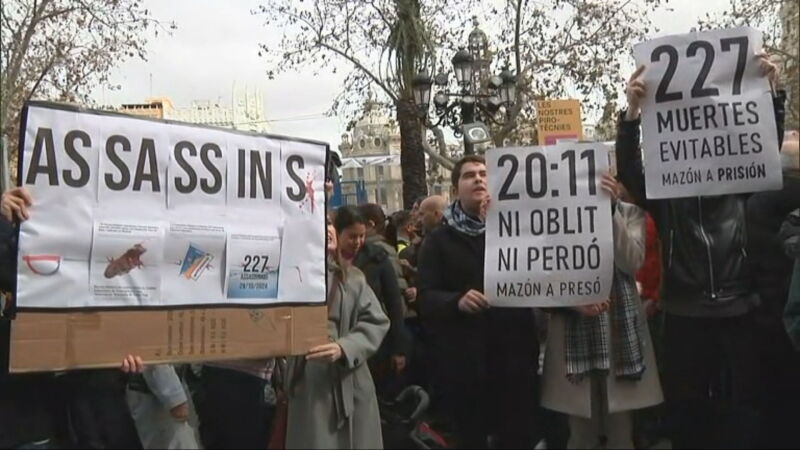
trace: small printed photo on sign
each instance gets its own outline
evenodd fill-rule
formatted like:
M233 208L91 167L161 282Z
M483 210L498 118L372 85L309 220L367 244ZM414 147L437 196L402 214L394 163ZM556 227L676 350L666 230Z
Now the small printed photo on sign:
M276 233L272 234L266 234L250 231L242 232L238 231L230 233L227 243L227 296L229 300L246 299L272 300L278 298L278 284L280 272L281 248L281 240Z
M220 303L224 302L224 255L226 240L225 227L208 224L171 223L167 232L162 280L163 296L170 299L171 304Z
M147 305L157 305L161 303L160 287L161 281L161 263L163 256L164 233L162 225L155 223L135 223L101 221L95 223L90 274L93 295L98 305L115 304L122 304L134 306Z

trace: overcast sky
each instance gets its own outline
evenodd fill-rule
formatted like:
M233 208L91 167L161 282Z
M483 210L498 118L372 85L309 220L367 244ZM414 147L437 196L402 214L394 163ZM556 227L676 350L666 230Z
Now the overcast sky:
M325 73L315 77L309 74L296 73L284 74L271 81L266 77L267 61L258 56L258 42L277 42L282 30L268 29L263 25L263 18L249 14L260 2L252 0L223 1L219 0L144 0L145 6L160 20L175 21L178 27L171 35L161 34L148 42L148 61L134 60L125 62L113 71L110 84L122 86L120 90L96 89L94 96L97 102L108 105L142 102L149 96L169 96L176 106L188 106L192 100L219 100L230 103L233 86L259 87L263 93L265 113L273 132L325 141L337 147L347 124L346 118L323 117L338 92L343 89L343 70L337 75ZM658 11L653 17L654 24L662 30L661 35L688 32L706 12L716 13L728 6L728 0L671 0L668 5L673 11Z

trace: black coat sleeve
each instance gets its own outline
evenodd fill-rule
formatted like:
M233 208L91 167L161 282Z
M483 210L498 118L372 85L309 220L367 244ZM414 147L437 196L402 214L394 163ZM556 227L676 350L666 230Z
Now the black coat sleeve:
M782 146L785 129L785 116L786 118L785 104L787 95L785 90L778 90L773 97L773 105L778 138L779 149Z
M380 267L381 299L383 299L391 324L389 334L392 355L409 355L409 344L405 330L402 300L395 270L388 257L381 262Z
M645 185L645 178L643 168L640 141L640 119L629 121L625 120L625 111L620 114L618 125L615 147L617 170L619 180L633 197L636 204L641 207L647 209L647 205Z
M443 252L441 246L441 241L435 234L425 240L418 255L418 306L422 315L423 319L445 319L459 315L458 301L466 292L449 290L444 284L447 277L448 263L442 259Z
M0 289L8 291L13 291L16 284L17 260L17 238L16 227L4 218L0 216Z

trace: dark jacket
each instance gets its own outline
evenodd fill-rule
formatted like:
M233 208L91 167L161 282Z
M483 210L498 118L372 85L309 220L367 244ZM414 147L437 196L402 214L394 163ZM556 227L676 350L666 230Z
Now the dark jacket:
M366 242L352 263L365 274L368 284L375 294L391 322L391 327L382 349L388 349L392 355L409 355L410 349L410 342L404 326L404 318L402 298L395 270L387 251L377 244Z
M780 229L789 214L794 210L800 208L800 173L793 171L784 171L784 186L782 190L755 193L747 201L748 255L756 286L762 302L757 311L757 320L761 329L774 334L785 342L787 348L791 348L783 333L782 318L788 295L794 260L787 256L783 248L784 243L779 236Z
M793 343L796 350L800 351L800 209L791 214L782 227L780 235L784 243L784 248L788 256L794 260L794 269L791 287L784 315L784 323L789 336Z
M440 378L438 383L456 389L480 386L490 379L502 384L508 381L507 389L514 389L514 383L533 383L538 363L538 340L533 310L520 308L493 308L478 314L463 314L458 308L459 299L471 289L484 292L484 265L485 235L468 236L447 225L442 225L425 238L419 254L418 281L418 300L421 318L427 331L433 335L434 355L439 366L435 372Z
M759 300L747 258L746 195L733 195L655 200L646 200L644 176L641 157L639 121L624 121L624 112L620 119L616 144L617 167L620 179L641 206L651 214L658 228L663 250L662 255L664 274L662 298L663 309L670 314L694 317L733 317L748 313L758 305ZM778 142L782 142L783 134L785 92L773 98L778 137Z

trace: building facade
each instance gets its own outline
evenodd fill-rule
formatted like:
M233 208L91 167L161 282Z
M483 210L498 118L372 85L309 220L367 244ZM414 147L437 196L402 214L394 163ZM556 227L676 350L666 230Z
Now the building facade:
M250 89L246 87L240 88L233 88L231 103L207 100L194 100L188 107L175 107L169 97L160 97L148 98L144 103L128 104L121 104L120 111L129 114L153 118L174 120L192 123L258 132L269 132L269 126L264 113L263 96L258 88Z
M403 193L402 170L400 160L400 134L398 124L386 115L380 103L375 101L371 92L364 106L363 116L354 124L350 133L342 135L342 141L339 146L342 157L341 177L342 204L374 203L380 205L387 214L403 209ZM441 193L449 197L449 174L443 169L429 171L428 187L430 194Z

